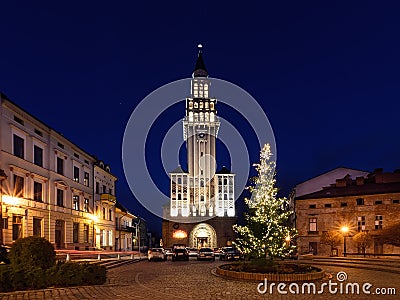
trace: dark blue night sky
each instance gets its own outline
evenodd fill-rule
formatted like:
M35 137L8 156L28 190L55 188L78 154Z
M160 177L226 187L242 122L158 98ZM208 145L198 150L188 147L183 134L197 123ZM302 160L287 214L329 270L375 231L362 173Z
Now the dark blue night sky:
M198 42L204 45L204 59L210 76L230 81L248 91L264 109L274 130L277 144L277 157L278 185L286 194L298 183L340 166L369 171L381 167L388 171L400 168L399 112L400 108L400 31L399 4L395 1L278 1L263 4L235 4L231 1L184 1L179 5L172 2L120 1L3 1L0 7L0 90L12 100L86 150L107 162L118 177L118 199L127 207L152 222L154 218L136 203L125 181L121 159L121 144L126 123L136 105L148 94L160 86L178 79L190 77L195 64ZM157 174L157 162L153 171L161 187L168 192L168 174ZM172 108L168 111L174 121L184 116L183 104ZM162 129L153 131L154 144L162 137ZM259 148L250 149L252 158L257 160ZM225 163L227 151L220 145L223 154L219 158ZM149 226L158 231L160 222L156 222ZM225 118L235 117L225 111ZM168 117L163 113L164 122L168 124Z

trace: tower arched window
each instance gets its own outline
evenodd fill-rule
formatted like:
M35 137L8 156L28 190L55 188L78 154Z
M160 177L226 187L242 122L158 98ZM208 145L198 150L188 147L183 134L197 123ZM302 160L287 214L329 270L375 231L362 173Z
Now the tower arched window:
M198 107L198 103L196 102L194 102L194 108L197 109Z
M201 84L199 84L199 94L198 92L199 96L200 97L204 97L203 89L203 85Z
M199 104L199 108L202 109L203 109L203 102L200 102Z
M205 102L205 108L208 109L209 107L209 103L207 102Z
M189 109L193 109L193 103L191 100L189 103Z
M214 110L214 102L210 102L210 110Z
M193 87L193 97L198 97L198 83L196 82L194 82Z

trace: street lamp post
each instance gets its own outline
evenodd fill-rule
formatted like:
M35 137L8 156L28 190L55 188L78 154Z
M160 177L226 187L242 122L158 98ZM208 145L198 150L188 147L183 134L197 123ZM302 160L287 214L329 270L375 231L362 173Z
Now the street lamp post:
M349 228L346 226L342 226L341 229L342 234L343 234L344 241L343 254L345 258L347 255L346 242L346 238L348 231L349 233Z
M7 175L5 174L4 170L0 169L0 244L1 246L4 242L3 237L3 226L4 228L3 221L2 209L2 205L3 199L2 201L3 189L3 181L7 179Z

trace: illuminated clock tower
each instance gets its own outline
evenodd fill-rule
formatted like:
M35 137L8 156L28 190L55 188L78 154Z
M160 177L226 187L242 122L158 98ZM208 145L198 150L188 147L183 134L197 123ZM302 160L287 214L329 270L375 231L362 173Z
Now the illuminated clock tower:
M183 137L186 143L187 155L187 172L180 166L170 173L171 185L170 184L171 194L169 206L164 206L163 237L164 243L169 246L175 243L184 243L192 247L199 247L204 246L211 247L224 246L233 235L232 226L236 220L235 214L234 175L225 167L216 172L216 141L220 124L217 115L217 99L210 96L210 91L212 87L212 80L208 77L208 73L203 60L202 46L198 45L199 50L195 68L192 74L191 87L191 95L186 100L185 116L183 120ZM174 232L179 234L174 237Z

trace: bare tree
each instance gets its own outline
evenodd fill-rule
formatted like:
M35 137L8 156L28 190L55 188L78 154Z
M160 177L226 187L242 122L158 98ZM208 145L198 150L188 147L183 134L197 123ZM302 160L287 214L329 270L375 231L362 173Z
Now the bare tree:
M362 250L362 252L364 255L365 258L366 250L369 246L370 247L373 241L373 237L367 232L363 231L364 232L359 232L353 236L353 240L357 243Z
M324 232L323 231L320 242L322 244L329 245L331 248L331 254L332 256L333 249L337 247L342 241L342 235L336 231L332 230Z

